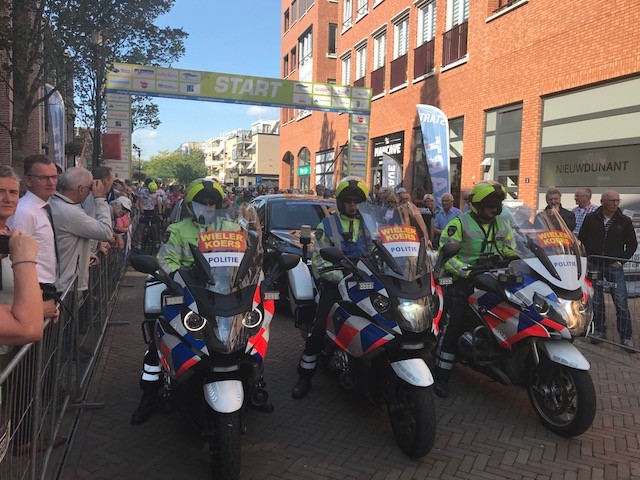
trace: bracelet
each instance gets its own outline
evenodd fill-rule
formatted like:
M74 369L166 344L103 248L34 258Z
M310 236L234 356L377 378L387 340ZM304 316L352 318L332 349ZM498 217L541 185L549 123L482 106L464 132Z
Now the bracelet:
M25 263L31 263L35 265L37 265L37 263L36 261L26 260L22 260L24 261L13 262L12 264L12 268L13 268L17 265Z

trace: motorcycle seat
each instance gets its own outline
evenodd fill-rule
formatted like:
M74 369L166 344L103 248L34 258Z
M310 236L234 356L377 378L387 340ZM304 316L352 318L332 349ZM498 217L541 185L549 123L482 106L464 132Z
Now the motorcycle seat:
M473 284L475 288L485 291L500 291L504 290L504 287L494 276L489 273L483 273L473 278Z

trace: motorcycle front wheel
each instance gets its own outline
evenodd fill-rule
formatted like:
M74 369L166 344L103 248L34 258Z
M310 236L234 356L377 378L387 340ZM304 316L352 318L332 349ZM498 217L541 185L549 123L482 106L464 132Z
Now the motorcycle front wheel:
M588 371L574 369L548 361L537 364L531 369L529 383L527 389L531 403L542 424L555 433L564 437L570 437L577 436L585 432L591 425L595 416L596 404L595 389L592 380Z
M240 411L225 414L213 411L211 417L213 430L209 439L209 446L212 480L232 480L239 479L240 469L240 435L241 431L240 420Z
M419 387L411 385L401 380L397 379L389 395L387 406L392 429L399 447L409 458L419 458L427 454L432 448L435 441L436 420L434 396L431 387Z

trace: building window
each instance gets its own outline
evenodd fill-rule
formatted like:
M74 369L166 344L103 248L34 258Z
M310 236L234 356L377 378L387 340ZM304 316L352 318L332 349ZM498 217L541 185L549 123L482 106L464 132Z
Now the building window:
M366 49L367 45L365 44L357 48L356 53L356 81L364 77L366 73Z
M289 73L289 59L288 55L284 55L286 56L283 59L283 78L286 77Z
M360 19L368 13L368 4L369 0L357 0L357 11L356 20Z
M336 56L337 40L337 24L333 23L329 23L328 40L328 56Z
M290 61L291 69L290 73L296 70L297 64L297 51L295 46L291 51L290 54Z
M284 32L288 31L290 27L290 14L288 8L284 13L284 24L283 26Z
M334 182L335 160L334 162L335 153L333 149L316 153L315 174L315 184L323 184L326 188L333 189L334 187Z
M405 17L394 24L394 59L406 54L408 50L408 30L409 18Z
M501 183L506 188L507 198L518 199L519 169L519 164L521 145L522 121L522 105L516 105L492 111L486 113L485 142L485 152L484 179L495 180Z
M294 24L298 19L298 7L297 0L293 0L292 4L291 5L291 24Z
M467 55L468 18L469 8L469 0L448 0L447 9L447 30L444 34L443 39L443 66L444 66L462 59Z
M299 66L302 67L303 66L312 60L312 30L311 28L299 38L298 46L299 54Z
M417 44L421 45L434 39L435 35L436 4L434 0L419 7L418 26L418 31Z
M447 21L447 29L451 29L451 28L461 24L467 22L469 14L469 0L448 0Z
M381 33L374 38L374 50L373 69L375 70L379 68L384 66L386 62L386 41L387 37L386 31Z
M344 0L343 9L343 30L345 30L351 27L352 25L352 0Z
M351 81L351 74L350 76L351 68L351 53L341 59L342 67L342 78L341 76L342 85L350 85Z

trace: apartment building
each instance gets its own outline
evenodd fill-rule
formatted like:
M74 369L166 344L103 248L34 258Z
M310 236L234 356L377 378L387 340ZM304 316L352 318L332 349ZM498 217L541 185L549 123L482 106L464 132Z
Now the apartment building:
M443 110L449 119L452 192L456 195L481 179L495 179L506 185L509 195L535 205L551 185L572 194L578 186L590 186L596 195L612 187L629 196L637 192L640 164L640 16L637 0L550 2L532 0L282 0L282 78L371 87L373 91L370 138L371 144L367 182L371 185L381 181L381 153L388 152L402 164L404 187L431 189L416 104L432 104ZM331 185L340 175L343 153L348 146L348 115L281 109L280 186L302 188L321 182ZM573 199L564 201L571 208Z

